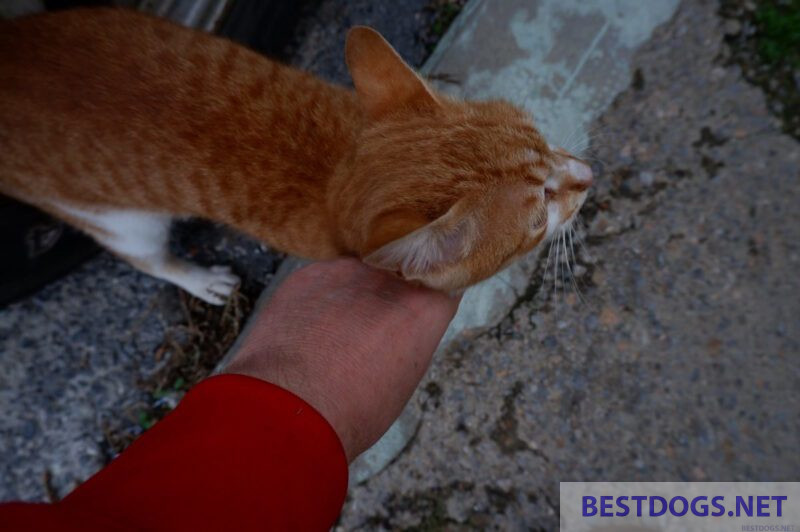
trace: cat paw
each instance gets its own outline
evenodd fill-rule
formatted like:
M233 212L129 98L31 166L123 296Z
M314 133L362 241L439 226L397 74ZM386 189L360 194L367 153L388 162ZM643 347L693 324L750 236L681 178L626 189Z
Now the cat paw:
M240 278L231 272L231 268L227 266L213 266L207 269L201 268L192 271L189 278L183 287L193 295L213 305L224 305L228 299L240 282Z

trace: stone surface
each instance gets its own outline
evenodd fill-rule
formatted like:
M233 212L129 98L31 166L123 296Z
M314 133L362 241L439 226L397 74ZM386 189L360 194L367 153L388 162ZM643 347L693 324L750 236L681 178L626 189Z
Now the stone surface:
M108 430L139 425L138 417L150 397L138 385L168 363L168 359L157 360L156 351L165 341L165 333L182 320L178 289L134 270L131 266L104 252L73 272L25 300L0 309L0 477L0 499L45 500L49 495L63 496L114 456L106 438ZM175 230L175 247L203 263L232 263L251 288L268 281L280 260L261 245L231 231L200 222L182 222Z
M0 314L0 411L2 415L0 423L0 498L43 499L47 494L46 471L50 476L50 485L57 493L65 493L83 479L81 473L96 470L106 462L103 427L114 418L134 414L136 402L143 400L133 381L137 375L145 375L156 368L152 352L163 339L165 326L156 308L161 301L159 282L141 276L126 265L104 254L75 271L63 282L54 283L27 300L2 310Z
M297 28L295 41L287 47L286 53L293 65L312 72L334 82L351 85L350 77L343 59L346 31L354 25L367 25L376 29L401 53L405 60L416 67L420 66L429 53L420 36L420 29L431 19L430 0L406 0L399 2L384 0L325 0L320 2L310 2L305 15Z

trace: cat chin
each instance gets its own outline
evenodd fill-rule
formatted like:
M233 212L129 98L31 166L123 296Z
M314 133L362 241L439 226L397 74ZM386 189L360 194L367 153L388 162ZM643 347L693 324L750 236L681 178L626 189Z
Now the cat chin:
M563 225L561 221L560 210L559 204L556 202L551 202L547 207L547 221L546 238L548 239L552 237L557 231L561 229Z

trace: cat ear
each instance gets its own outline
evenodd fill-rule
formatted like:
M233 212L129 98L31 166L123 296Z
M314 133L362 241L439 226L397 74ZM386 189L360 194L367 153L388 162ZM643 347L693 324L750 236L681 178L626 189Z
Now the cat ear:
M404 236L384 245L368 255L363 259L365 263L377 268L399 272L406 279L418 279L461 260L467 256L477 238L477 223L474 217L463 215L471 209L461 202L453 206L447 213L430 223Z
M355 26L348 32L345 52L347 64L357 92L368 116L373 119L377 119L395 109L406 106L411 106L419 108L434 107L439 105L437 98L422 79L409 67L392 47L377 31L365 26Z

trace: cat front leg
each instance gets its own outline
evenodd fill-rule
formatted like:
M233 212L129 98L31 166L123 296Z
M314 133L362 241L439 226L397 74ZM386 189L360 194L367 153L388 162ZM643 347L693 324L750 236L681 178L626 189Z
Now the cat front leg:
M168 250L169 229L171 224L171 216L158 213L132 210L100 209L96 210L55 203L51 208L67 221L88 233L111 252L125 259L139 270L177 285L196 297L215 305L224 305L241 280L226 266L214 266L206 268L175 257Z

